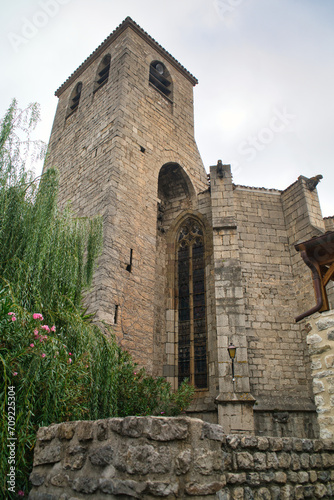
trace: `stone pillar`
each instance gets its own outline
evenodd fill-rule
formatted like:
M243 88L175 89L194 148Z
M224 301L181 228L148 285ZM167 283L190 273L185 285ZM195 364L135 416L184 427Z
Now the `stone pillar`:
M244 304L238 236L234 205L232 178L230 165L223 165L219 161L217 165L210 168L211 190L215 284L215 296L217 335L219 394L217 398L218 408L218 422L227 433L254 433L253 406L255 400L250 393L247 341L245 331L245 321ZM237 353L235 361L235 383L232 382L231 363L227 348L231 341L237 348Z
M334 310L321 313L316 313L305 320L308 333L307 340L311 361L311 370L313 382L313 391L315 398L315 405L316 405L321 438L334 438Z

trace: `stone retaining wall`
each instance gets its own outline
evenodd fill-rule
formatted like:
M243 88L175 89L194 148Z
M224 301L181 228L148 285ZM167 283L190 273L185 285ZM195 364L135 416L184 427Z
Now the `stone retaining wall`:
M326 312L314 314L306 320L307 322L306 326L308 331L307 340L311 361L311 367L313 382L313 389L318 416L318 421L320 429L320 437L325 438L334 438L334 309Z
M285 438L225 435L221 426L186 417L129 417L94 421L70 422L39 429L34 457L34 467L30 477L33 487L29 496L30 500L62 500L131 498L152 499L157 497L174 498L217 498L221 500L244 499L275 499L334 498L334 441Z

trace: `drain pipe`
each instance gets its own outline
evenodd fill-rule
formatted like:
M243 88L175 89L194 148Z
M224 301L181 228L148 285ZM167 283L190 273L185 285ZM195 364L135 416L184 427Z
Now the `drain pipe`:
M296 317L294 321L298 322L307 317L317 312L322 308L323 304L323 299L321 287L321 279L318 271L313 261L309 259L305 250L300 253L306 265L311 269L312 273L313 281L316 297L317 302L315 306L309 310Z

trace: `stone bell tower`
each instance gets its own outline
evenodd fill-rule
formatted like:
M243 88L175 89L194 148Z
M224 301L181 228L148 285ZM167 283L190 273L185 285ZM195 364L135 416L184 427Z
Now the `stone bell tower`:
M111 325L121 345L134 355L135 360L157 375L165 375L175 388L182 378L189 377L199 390L199 407L216 411L213 401L217 395L215 375L217 360L214 317L212 246L212 230L208 221L211 216L208 179L194 139L193 104L193 88L198 80L131 19L127 18L79 67L56 92L59 102L50 140L48 165L56 166L60 172L60 204L65 205L69 200L77 216L102 215L104 223L104 248L95 277L93 289L88 298L90 310L97 312L97 320ZM177 315L178 308L183 311Z

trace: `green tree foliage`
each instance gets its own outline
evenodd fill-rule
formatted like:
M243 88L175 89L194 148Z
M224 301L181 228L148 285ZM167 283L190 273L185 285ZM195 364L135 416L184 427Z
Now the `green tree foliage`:
M136 366L129 354L121 350L111 333L107 337L85 315L82 306L83 291L90 285L96 260L102 245L102 219L77 219L68 209L61 211L57 208L58 174L54 168L48 169L38 182L25 167L30 152L38 153L41 144L31 143L30 134L38 120L38 108L34 104L22 112L14 101L0 124L0 420L0 487L5 498L17 498L18 490L28 491L28 479L32 464L32 456L37 428L56 422L133 415L176 415L189 405L193 396L193 388L184 383L176 394L172 392L169 384L162 378L155 379ZM8 447L9 431L15 431L15 471L16 475L15 494L10 494L8 479L10 457ZM10 417L12 400L8 398L10 387L15 393L15 428Z

